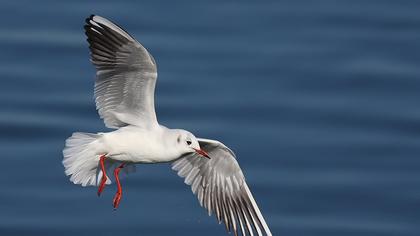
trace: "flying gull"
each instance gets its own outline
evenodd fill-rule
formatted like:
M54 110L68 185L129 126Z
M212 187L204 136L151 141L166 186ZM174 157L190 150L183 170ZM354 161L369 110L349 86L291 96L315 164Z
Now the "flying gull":
M171 129L161 125L157 121L154 104L154 93L157 77L156 62L150 53L133 37L120 27L103 17L93 15L86 19L85 31L89 45L91 60L97 70L94 90L96 107L106 126L115 130L110 132L97 134L76 132L66 140L63 156L63 163L66 175L70 176L70 182L84 186L98 186L97 195L101 194L106 184L111 184L109 172L113 171L117 189L113 202L114 209L118 208L123 193L119 177L120 171L128 173L135 171L135 164L172 162L172 169L185 179L185 183L191 186L192 191L198 198L200 205L207 209L209 215L215 214L219 223L224 222L228 232L233 231L236 236L240 231L242 235L272 235L253 197L233 152L221 142L209 139L197 138L190 132L180 129Z

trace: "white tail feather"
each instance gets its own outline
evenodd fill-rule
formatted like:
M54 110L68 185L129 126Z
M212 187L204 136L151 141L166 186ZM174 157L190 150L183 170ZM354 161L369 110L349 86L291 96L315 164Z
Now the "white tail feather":
M71 174L70 181L76 184L80 184L83 186L94 185L98 185L98 181L102 176L102 171L98 170L98 165L100 157L98 140L97 140L100 136L99 134L83 133L76 132L70 137L66 141L65 147L63 151L63 164L65 168L65 172L69 177ZM107 184L112 183L108 177Z
M80 184L83 186L98 186L102 176L102 172L99 164L100 156L104 154L103 149L99 140L102 134L96 134L76 132L70 137L66 141L65 147L63 151L63 155L64 157L62 162L65 168L65 175L70 176L70 181L76 184ZM113 160L108 157L105 161L105 169L107 173L119 166L121 162ZM122 174L128 174L136 171L134 163L125 163ZM112 183L111 179L107 176L106 184L110 184Z

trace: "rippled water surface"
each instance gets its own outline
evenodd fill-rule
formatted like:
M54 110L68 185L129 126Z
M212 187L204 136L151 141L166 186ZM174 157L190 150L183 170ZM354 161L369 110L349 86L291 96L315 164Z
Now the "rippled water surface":
M93 80L95 71L88 59L88 50L82 26L86 17L93 13L109 17L123 26L149 49L157 61L159 73L156 102L160 122L168 126L189 129L198 136L219 139L234 150L263 213L274 235L358 236L363 235L420 235L420 1L359 0L353 1L290 1L80 1L1 1L0 10L0 146L1 153L0 190L0 235L10 236L19 235L225 235L224 228L202 210L189 189L167 164L138 166L137 173L123 180L124 196L118 211L112 211L111 201L116 186L109 187L101 198L96 197L96 188L84 188L71 184L64 174L61 162L64 140L74 131L97 132L106 131L103 122L98 118L93 101Z

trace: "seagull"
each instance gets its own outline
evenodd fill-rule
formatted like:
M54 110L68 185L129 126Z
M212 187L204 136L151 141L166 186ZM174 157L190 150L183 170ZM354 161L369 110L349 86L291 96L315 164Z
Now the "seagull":
M123 29L105 18L92 14L86 21L84 28L89 45L91 61L97 69L94 90L96 107L106 126L114 131L94 134L90 133L75 132L66 140L63 152L63 163L66 175L70 177L71 182L84 186L98 186L97 196L100 196L106 186L112 183L109 172L113 171L117 189L113 199L114 210L118 208L122 195L122 187L119 176L121 171L128 173L135 172L135 164L172 162L172 167L197 196L201 206L207 209L209 215L214 214L219 223L224 222L227 232L245 235L272 235L269 228L256 203L247 184L243 173L232 150L219 141L194 137L192 133L182 129L170 129L158 123L154 105L154 93L157 76L156 62L150 53L133 37Z

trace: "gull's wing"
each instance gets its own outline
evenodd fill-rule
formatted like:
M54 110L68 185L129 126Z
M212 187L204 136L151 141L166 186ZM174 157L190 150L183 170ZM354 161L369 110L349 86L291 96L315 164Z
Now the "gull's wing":
M215 213L220 224L223 220L228 232L232 231L237 235L240 229L243 235L254 235L254 232L260 235L272 235L251 193L247 185L243 174L236 160L234 153L228 148L218 141L205 139L198 139L201 149L205 150L209 155L211 159L204 158L195 154L189 154L175 161L172 165L172 169L178 172L178 175L185 178L185 183L191 186L192 192L197 195L200 205L206 208L209 214Z
M99 113L100 117L104 119L105 125L110 128L116 128L124 126L128 124L140 126L148 126L157 124L154 103L154 93L157 76L156 64L153 58L141 44L120 27L106 19L99 16L93 15L86 19L85 31L90 50L91 60L97 69L95 85L95 94L96 106Z

